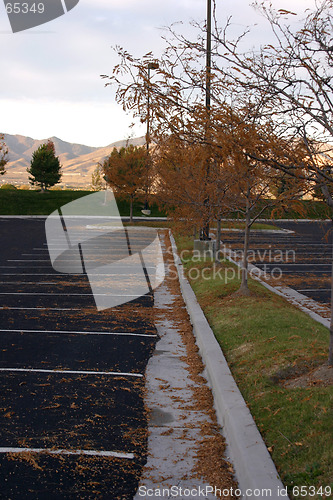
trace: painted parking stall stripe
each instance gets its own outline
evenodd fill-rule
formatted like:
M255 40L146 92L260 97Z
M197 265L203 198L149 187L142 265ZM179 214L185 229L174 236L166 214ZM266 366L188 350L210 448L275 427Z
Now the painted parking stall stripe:
M119 458L126 459L132 459L135 457L134 453L125 453L112 451L102 450L72 450L60 449L32 448L20 448L0 447L0 454L15 453L13 454L22 453L46 453L52 455L84 455L88 456L109 457Z
M57 373L64 374L87 375L93 375L97 376L104 375L114 376L127 377L138 377L140 378L144 376L142 374L132 373L113 372L95 371L85 371L67 370L51 369L53 370L41 369L15 368L0 368L0 372L29 372L48 373L53 374Z
M33 330L6 329L8 330L2 329L1 328L0 333L3 332L10 333L8 332L23 333L38 333L42 332L44 333L59 334L91 335L99 335L129 336L140 337L155 338L159 337L155 334L150 334L131 332L119 332L97 331L78 331L72 330L74 331L68 330L39 330L41 331Z

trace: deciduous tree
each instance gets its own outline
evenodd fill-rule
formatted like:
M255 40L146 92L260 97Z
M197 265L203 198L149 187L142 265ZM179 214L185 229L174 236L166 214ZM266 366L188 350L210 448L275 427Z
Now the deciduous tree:
M6 172L5 167L8 161L8 149L5 143L3 134L0 134L0 175L4 175Z
M99 163L92 174L91 188L95 191L99 191L103 189L103 175L102 168L100 164Z
M225 79L239 92L245 92L251 95L252 99L263 103L263 117L268 114L273 117L290 141L297 139L302 141L307 153L307 159L300 170L299 164L287 165L282 159L263 154L258 160L279 170L295 179L304 179L320 190L333 215L333 153L333 77L332 73L333 61L333 0L318 0L312 9L307 9L302 20L293 12L285 10L275 10L269 2L256 3L256 5L268 22L274 39L270 44L252 52L242 50L248 32L242 33L236 40L229 36L230 20L224 29L216 29L214 33L215 41L215 70L220 76L220 80ZM333 275L332 273L331 290L331 313L329 363L333 366Z
M147 171L147 155L145 147L137 147L130 145L119 150L114 148L109 157L104 160L102 167L106 181L120 196L129 198L130 202L130 221L133 222L133 203L135 199L143 195L147 186L147 182L150 183L150 177L147 181L147 176L151 175Z
M242 109L253 106L256 110L256 138L261 147L255 146L252 140L239 148L244 138L249 138L248 127L252 127L251 119L245 122L243 128L238 124L238 136L234 142L231 166L239 165L247 172L249 168L260 174L259 178L264 178L268 170L273 180L273 171L282 172L294 179L296 188L303 184L319 186L328 205L333 209L332 187L333 181L333 156L331 152L333 141L333 41L332 0L319 0L313 9L306 13L304 19L293 24L294 13L284 10L275 11L267 1L257 5L270 24L276 41L255 51L243 50L248 30L232 40L229 36L230 20L225 27L220 27L216 20L213 32L212 55L212 67L210 75L212 109L204 124L203 114L197 111L203 107L206 83L205 61L206 51L206 24L197 25L200 31L197 39L189 40L171 28L166 38L167 48L161 59L155 80L149 87L153 103L151 128L156 144L163 144L167 136L177 137L189 146L200 144L214 150L218 145L217 135L211 132L215 126L220 128L223 134L228 135L228 128L224 128L223 113L215 112L214 108L223 110L229 106L237 116ZM141 60L135 58L122 49L117 49L122 62L115 67L109 83L117 84L117 98L127 110L132 111L144 121L146 117L147 86L143 83L147 80L145 67L148 59L153 59L153 54L148 54ZM206 198L206 206L201 205L203 186L211 186L210 179L201 177L200 169L196 169L200 180L197 184L198 201L203 214L207 217L207 211L212 212L211 197ZM333 365L333 279L332 275L332 312L330 338L329 361ZM276 199L282 201L287 198L285 188L281 194L277 192ZM258 189L265 189L261 180L253 192L257 195ZM277 186L281 176L277 175L273 181L272 189ZM214 165L214 153L210 157L210 165ZM226 141L221 141L221 147L226 147ZM246 193L246 182L241 192ZM251 180L247 177L247 189ZM240 184L242 175L237 177ZM277 148L273 145L277 138Z
M305 179L297 178L279 193L277 188L281 182L280 172L268 165L263 165L257 158L268 154L277 158L283 158L285 165L303 164L306 153L305 148L298 143L290 144L275 135L271 127L266 124L261 126L256 124L256 117L252 110L245 109L236 114L231 110L232 117L229 127L229 136L230 149L228 167L232 181L232 191L234 195L233 207L243 215L245 227L244 233L241 286L238 293L249 294L248 281L248 254L250 239L250 231L253 225L269 207L272 213L279 211L283 206L292 206L296 211L302 209L298 201L303 195L308 187Z

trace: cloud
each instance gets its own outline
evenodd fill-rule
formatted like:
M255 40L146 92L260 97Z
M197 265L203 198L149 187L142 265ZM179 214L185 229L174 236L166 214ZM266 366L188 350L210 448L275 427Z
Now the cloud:
M4 6L0 3L0 34L2 45L2 75L0 81L0 96L1 102L0 127L4 132L43 137L57 135L66 140L81 142L91 145L101 145L123 138L130 121L114 102L114 91L104 87L104 83L100 78L100 74L110 74L114 65L119 61L111 46L120 45L137 57L153 50L158 58L164 46L159 28L177 21L183 21L182 32L191 33L188 23L191 19L203 21L206 15L206 2L202 0L171 0L164 2L153 0L81 0L75 8L65 15L47 24L22 33L12 34ZM269 29L259 14L245 0L217 0L217 13L221 26L231 14L236 31L240 32L248 25L259 23L248 38L250 44L268 43ZM301 11L315 3L309 0L272 0L275 7ZM118 137L114 137L113 130L117 131L113 124L114 119L120 124Z
M134 120L123 112L121 108L111 101L98 102L90 101L75 102L62 100L52 102L47 100L25 99L20 100L12 99L0 100L0 132L4 133L25 135L37 139L44 139L55 136L70 142L99 147L104 146L116 141L128 138L131 133L130 124ZM137 123L133 131L133 136L141 136L145 134L144 125Z

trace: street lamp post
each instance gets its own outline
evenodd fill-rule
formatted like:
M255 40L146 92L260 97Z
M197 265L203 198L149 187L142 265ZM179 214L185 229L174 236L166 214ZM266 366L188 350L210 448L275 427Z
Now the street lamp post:
M206 105L207 115L209 116L210 112L211 90L211 30L211 0L207 0L207 30L206 53Z
M150 136L150 71L158 69L159 67L158 63L152 62L147 64L148 76L148 85L147 108L147 122L146 141L147 159L146 161L147 175L146 196L144 209L142 212L146 215L150 215L150 211L148 207L148 189L149 169L150 167L149 162L149 158Z
M207 12L206 31L207 31L206 46L206 103L205 101L206 107L207 122L206 127L206 135L208 135L209 124L211 104L211 30L211 0L207 0ZM201 240L210 240L209 233L209 221L206 221L201 231ZM209 172L209 158L207 161L208 163L206 172L208 178ZM206 206L209 202L208 198L205 201Z

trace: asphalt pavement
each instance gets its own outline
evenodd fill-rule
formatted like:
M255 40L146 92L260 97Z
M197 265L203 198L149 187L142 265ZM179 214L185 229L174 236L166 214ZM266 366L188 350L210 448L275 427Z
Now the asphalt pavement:
M144 402L144 372L158 337L152 314L153 300L152 294L114 308L97 312L88 280L84 274L65 275L54 271L49 258L44 229L45 218L10 218L2 217L0 221L2 240L0 252L0 383L2 388L0 399L0 499L47 499L108 498L125 500L133 498L147 453L147 420Z

